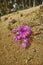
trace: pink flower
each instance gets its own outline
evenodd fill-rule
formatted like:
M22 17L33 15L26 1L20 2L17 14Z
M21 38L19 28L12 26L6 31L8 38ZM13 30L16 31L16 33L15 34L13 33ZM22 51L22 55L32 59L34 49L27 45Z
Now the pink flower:
M30 32L30 27L25 24L20 25L17 29L14 28L11 32L11 33L15 33L16 35L13 40L16 41L20 39L21 39L21 41L20 45L25 48L27 46L28 42L28 37L30 36L31 30Z
M24 36L30 35L30 27L25 24L21 25L17 28L19 34L23 35L21 36L26 35Z
M21 41L20 45L24 48L26 48L28 43L28 39L26 38L22 40Z
M24 25L20 25L17 29L17 33L16 34L21 36L21 38L25 38L26 36L30 35L30 27L25 24L26 25L22 24Z

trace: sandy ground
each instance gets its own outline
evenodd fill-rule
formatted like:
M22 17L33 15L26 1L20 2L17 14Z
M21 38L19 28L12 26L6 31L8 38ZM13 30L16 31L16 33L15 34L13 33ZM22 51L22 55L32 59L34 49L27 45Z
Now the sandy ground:
M1 17L0 24L0 65L43 65L43 6L37 6L39 7L35 7L25 10L14 12L12 13ZM24 24L24 23L30 26L32 33L31 37L30 38L30 43L29 41L30 45L28 46L29 47L25 49L20 46L20 41L19 40L16 42L13 41L13 39L14 35L10 35L11 28L12 30L15 26L16 29L20 24Z

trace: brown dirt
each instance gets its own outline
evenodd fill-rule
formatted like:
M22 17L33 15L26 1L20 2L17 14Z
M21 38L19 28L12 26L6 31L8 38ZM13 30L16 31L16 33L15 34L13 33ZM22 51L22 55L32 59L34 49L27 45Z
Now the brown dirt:
M35 7L25 10L15 12L1 17L0 26L0 65L43 65L43 6L41 5L42 6ZM31 39L30 38L30 43L31 43L27 49L23 49L20 45L19 43L21 42L17 41L16 44L13 40L14 35L10 35L10 33L11 29L15 27L15 28L19 26L21 24L22 24L25 23L30 26L31 29L33 33Z

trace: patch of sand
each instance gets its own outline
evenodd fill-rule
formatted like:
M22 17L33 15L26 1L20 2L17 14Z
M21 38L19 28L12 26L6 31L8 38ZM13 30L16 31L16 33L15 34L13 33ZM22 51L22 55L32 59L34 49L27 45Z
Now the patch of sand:
M12 13L1 17L0 26L0 65L43 65L43 6L37 6L39 7L35 7L25 10L14 12ZM20 44L19 40L16 42L13 41L13 39L14 35L10 35L11 28L12 30L15 26L15 28L19 26L20 24L24 24L25 23L30 26L31 29L34 35L32 35L30 42L31 43L27 49L22 49L24 48L20 47L20 45L19 42Z

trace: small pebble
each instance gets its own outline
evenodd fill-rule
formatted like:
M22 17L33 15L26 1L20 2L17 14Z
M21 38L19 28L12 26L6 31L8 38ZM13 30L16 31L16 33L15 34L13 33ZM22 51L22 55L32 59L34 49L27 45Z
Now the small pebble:
M8 37L12 36L10 35L9 33Z
M36 48L33 48L33 52L36 52Z
M25 61L26 65L28 62L27 58Z
M19 15L22 17L23 17L23 14Z
M17 22L14 18L11 22L12 24L13 22L13 24Z
M4 20L7 20L9 18L7 17L6 16Z

